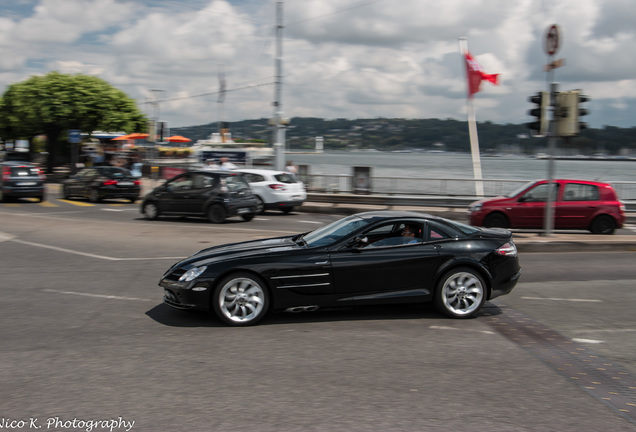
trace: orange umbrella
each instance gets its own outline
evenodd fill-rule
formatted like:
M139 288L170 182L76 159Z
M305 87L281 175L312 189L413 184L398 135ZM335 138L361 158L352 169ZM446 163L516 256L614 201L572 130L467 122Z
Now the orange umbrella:
M146 138L150 135L147 133L133 133L128 135L128 139L141 139Z
M178 135L174 135L176 136L173 136L166 138L166 141L171 142L191 142L192 140L185 137Z
M130 133L132 134L123 135L112 139L113 141L116 140L122 140L137 139L141 139L149 137L147 133Z

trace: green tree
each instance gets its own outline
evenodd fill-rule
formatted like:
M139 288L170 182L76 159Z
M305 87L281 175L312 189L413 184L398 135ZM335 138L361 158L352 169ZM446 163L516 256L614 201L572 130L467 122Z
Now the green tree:
M0 100L0 132L5 139L32 139L38 135L47 135L48 172L61 161L61 152L68 154L69 145L67 141L67 130L76 129L89 134L95 130L123 130L129 132L142 132L146 127L146 117L136 106L135 101L100 78L84 75L70 75L52 72L44 76L33 76L25 81L10 85Z

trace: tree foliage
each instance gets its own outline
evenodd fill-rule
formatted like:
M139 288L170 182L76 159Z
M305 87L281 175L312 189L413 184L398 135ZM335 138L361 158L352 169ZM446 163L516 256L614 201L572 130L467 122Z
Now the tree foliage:
M10 85L0 100L0 132L5 139L30 139L38 135L47 135L47 149L49 153L49 169L58 162L61 150L67 150L68 146L66 139L68 130L76 129L89 134L95 130L120 130L128 132L142 132L146 127L146 117L136 106L135 101L100 78L84 75L70 75L52 72L44 76L33 76L22 82ZM60 144L66 146L60 149Z

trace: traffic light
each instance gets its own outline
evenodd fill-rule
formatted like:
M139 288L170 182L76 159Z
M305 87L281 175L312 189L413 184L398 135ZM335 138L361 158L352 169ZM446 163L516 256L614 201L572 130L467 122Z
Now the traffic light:
M539 92L529 98L529 101L537 105L538 106L528 111L529 115L536 117L536 121L527 123L527 127L535 131L532 135L539 136L547 135L549 124L549 112L548 108L550 105L550 94L546 91L542 92Z
M581 90L571 90L573 91L561 92L557 95L555 111L556 127L556 135L562 137L568 137L578 135L580 131L587 128L587 124L580 121L579 117L589 114L587 109L581 108L580 104L588 101L589 97L581 94Z

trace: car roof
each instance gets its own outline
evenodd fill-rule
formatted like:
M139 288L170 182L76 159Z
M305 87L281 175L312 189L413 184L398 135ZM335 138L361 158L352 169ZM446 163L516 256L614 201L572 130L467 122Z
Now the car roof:
M2 161L0 164L4 166L18 166L31 167L35 167L37 166L33 164L28 162L20 161Z
M234 171L257 174L265 175L290 174L290 173L283 171L274 170L262 169L253 169L249 168L251 169L238 169Z
M552 182L559 183L578 183L594 185L599 185L606 186L610 185L609 183L589 180L577 179L553 179ZM535 181L537 182L548 182L548 180L546 179L542 179L540 180Z

